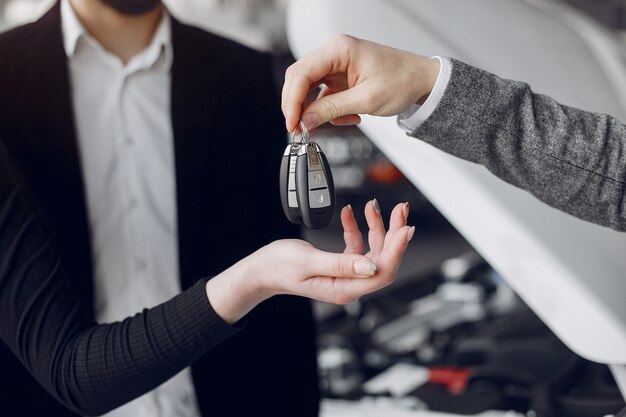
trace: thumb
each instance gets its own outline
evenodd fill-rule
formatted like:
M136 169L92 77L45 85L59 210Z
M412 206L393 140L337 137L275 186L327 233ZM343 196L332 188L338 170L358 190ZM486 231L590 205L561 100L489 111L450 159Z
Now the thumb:
M376 274L377 266L368 258L362 255L350 254L341 254L325 252L320 250L317 250L310 254L308 258L311 275L316 275L343 278L357 278L370 277Z
M352 88L335 93L326 95L312 102L304 111L302 115L302 120L309 131L325 123L339 118L348 115L368 113L372 110L369 107L371 101L368 97L368 94L363 85L359 85Z

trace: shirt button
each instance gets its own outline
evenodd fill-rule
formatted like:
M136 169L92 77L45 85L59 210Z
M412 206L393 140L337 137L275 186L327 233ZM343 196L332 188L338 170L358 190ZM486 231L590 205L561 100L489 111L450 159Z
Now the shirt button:
M124 141L126 146L130 147L134 145L135 142L134 141L132 137L128 136L126 136Z
M129 209L130 211L134 211L138 206L139 205L138 201L134 198L131 198L129 204Z

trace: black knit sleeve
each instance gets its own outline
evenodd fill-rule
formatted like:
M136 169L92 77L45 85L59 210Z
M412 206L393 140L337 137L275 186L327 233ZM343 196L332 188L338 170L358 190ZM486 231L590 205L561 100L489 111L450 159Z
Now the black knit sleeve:
M135 398L159 385L186 367L217 344L235 333L239 329L226 323L212 310L205 293L205 281L199 282L191 288L159 306L149 309L121 322L99 325L91 320L71 288L30 193L9 168L4 152L0 144L0 337L41 384L60 401L74 411L84 415L95 415L107 412Z

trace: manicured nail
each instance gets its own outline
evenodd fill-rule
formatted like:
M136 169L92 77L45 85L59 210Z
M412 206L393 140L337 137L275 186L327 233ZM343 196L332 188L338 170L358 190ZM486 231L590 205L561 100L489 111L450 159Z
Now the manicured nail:
M403 204L402 210L404 217L405 221L405 225L408 219L409 211L409 203L407 202Z
M409 230L407 238L407 242L410 242L412 239L414 235L415 230L415 226L414 226Z
M349 212L352 218L354 218L354 213L351 205L349 204L344 207L344 209L345 209Z
M317 114L313 113L307 113L302 116L302 120L308 130L311 130L319 126L319 118Z
M376 265L370 261L360 259L354 261L354 270L357 275L369 277L374 275L377 269Z
M381 214L381 210L378 202L376 198L373 201L373 205L376 212L376 213L380 215Z

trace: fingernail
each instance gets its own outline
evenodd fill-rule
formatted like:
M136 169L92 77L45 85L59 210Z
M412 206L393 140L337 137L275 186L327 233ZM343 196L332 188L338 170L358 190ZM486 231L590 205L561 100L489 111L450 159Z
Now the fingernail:
M409 203L407 202L403 204L402 210L405 220L405 225L408 219L409 211Z
M373 276L377 270L377 266L370 261L360 259L354 261L354 270L357 275L362 276Z
M415 226L414 226L409 230L407 238L407 242L410 242L412 239L414 235L415 230Z
M375 210L379 215L381 214L381 210L378 202L376 198L373 201L373 205Z
M317 114L313 113L307 113L302 116L302 120L308 130L311 130L319 126L319 118Z
M351 205L349 203L347 206L350 212L353 219L355 219L355 217L353 209Z

